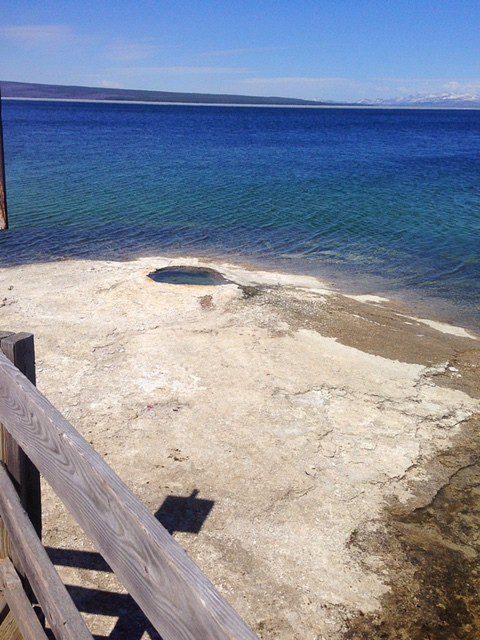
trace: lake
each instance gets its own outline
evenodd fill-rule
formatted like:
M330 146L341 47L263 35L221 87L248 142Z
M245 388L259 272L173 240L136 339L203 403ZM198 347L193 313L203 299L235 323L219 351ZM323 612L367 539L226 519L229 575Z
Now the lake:
M168 254L219 257L264 267L317 275L342 288L360 292L373 292L408 300L420 309L434 307L443 318L475 326L480 318L480 111L421 110L254 108L5 101L3 108L7 185L11 231L0 235L0 265L70 258L126 259L140 255Z

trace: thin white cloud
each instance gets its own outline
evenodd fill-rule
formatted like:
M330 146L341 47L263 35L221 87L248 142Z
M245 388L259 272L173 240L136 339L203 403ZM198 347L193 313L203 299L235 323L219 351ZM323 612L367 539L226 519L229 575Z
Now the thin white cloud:
M276 77L272 78L256 77L243 80L244 84L259 85L269 85L273 86L288 85L306 85L325 86L325 87L342 85L351 86L354 84L361 84L356 81L347 78L335 77L329 78L293 76L288 76L284 77Z
M27 25L5 26L0 27L0 36L25 45L38 45L51 44L56 45L70 42L76 38L75 34L72 28L68 25L54 24L44 25Z
M286 49L286 47L275 47L257 47L237 48L221 50L216 50L204 52L198 55L202 57L233 57L246 54L268 52L272 52Z
M240 83L243 85L243 90L267 95L273 92L278 95L283 95L286 97L292 97L327 100L336 99L338 95L343 96L339 99L345 99L347 95L352 96L362 91L362 83L347 78L337 77L327 77L288 76L275 78L263 77L256 77L243 79Z
M442 87L445 91L463 93L476 93L480 92L480 80L476 81L466 82L452 81L446 82Z
M159 47L153 43L138 41L116 41L109 44L105 47L105 56L110 60L116 62L135 62L148 59L155 55L158 51Z
M398 78L375 78L363 80L359 80L343 77L284 76L286 77L256 77L241 79L238 84L246 91L253 91L263 94L268 94L273 91L280 95L327 100L385 99L423 94L434 94L444 92L468 94L477 94L480 90L480 80L459 81L446 79Z
M116 71L131 75L149 75L153 74L158 75L192 75L209 74L213 75L218 74L241 74L248 73L249 70L244 68L230 67L195 66L194 66L150 66L146 67L130 67L118 69Z

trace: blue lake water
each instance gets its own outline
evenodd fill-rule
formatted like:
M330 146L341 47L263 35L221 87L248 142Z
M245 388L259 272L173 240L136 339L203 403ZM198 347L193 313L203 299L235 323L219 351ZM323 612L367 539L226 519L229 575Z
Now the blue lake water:
M436 306L445 318L473 325L480 319L480 111L299 109L55 103L21 101L4 103L3 112L8 196L11 231L0 236L0 265L72 257L121 259L150 254L205 255L317 275L360 292L372 291L410 299L418 306Z

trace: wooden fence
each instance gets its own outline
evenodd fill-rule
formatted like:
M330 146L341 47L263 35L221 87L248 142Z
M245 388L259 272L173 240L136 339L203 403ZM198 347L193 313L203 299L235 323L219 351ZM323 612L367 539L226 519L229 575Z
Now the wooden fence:
M0 640L46 638L51 631L57 640L93 640L91 635L55 569L41 542L40 474L45 478L92 541L164 640L198 640L255 639L255 635L163 527L83 438L35 387L34 343L32 335L0 333L0 418L1 428L0 501L1 532L0 539Z

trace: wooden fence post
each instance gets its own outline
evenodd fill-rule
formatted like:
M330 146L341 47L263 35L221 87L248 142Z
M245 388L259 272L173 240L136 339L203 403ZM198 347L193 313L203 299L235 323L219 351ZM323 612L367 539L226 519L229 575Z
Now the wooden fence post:
M14 483L23 505L39 537L42 530L40 476L37 469L4 427L0 425L0 457L8 471ZM32 334L0 332L0 350L34 385L36 381L35 368L34 338ZM8 542L2 525L1 545L0 554L4 557L9 555Z
M8 230L8 224L7 199L6 190L5 167L4 157L3 134L2 116L1 95L1 89L0 91L0 230Z

